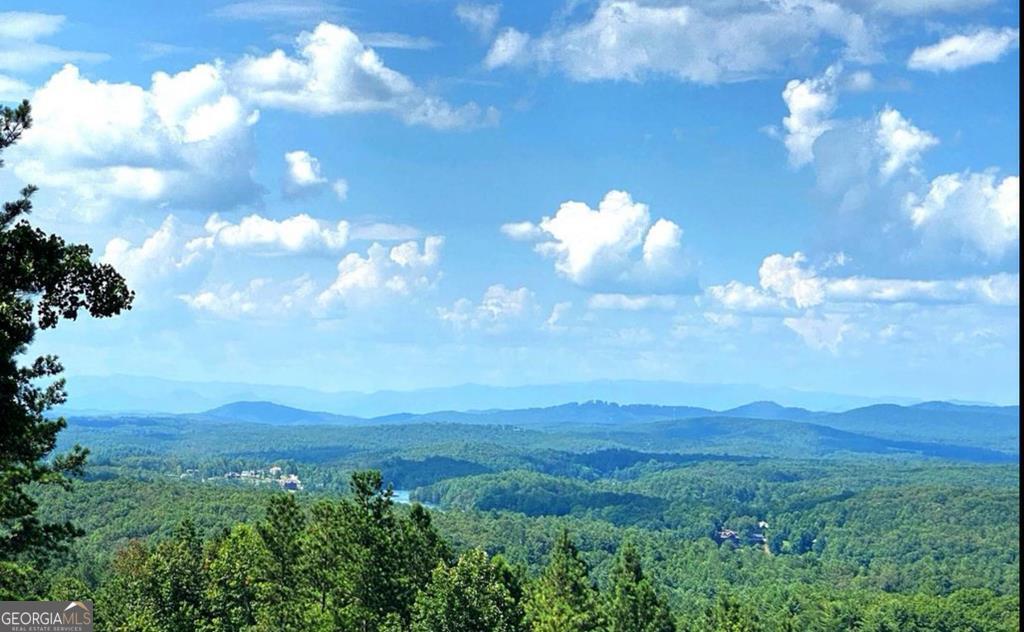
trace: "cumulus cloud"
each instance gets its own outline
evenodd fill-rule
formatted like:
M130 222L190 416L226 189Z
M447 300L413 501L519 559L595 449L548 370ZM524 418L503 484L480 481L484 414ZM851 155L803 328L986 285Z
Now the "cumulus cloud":
M544 231L533 223L528 221L507 223L501 226L501 232L512 239L522 241L530 241L539 239L544 236Z
M884 155L879 169L884 178L888 178L903 168L916 166L924 151L938 144L938 139L930 133L915 126L894 108L887 107L877 115L876 140Z
M204 312L222 319L274 318L287 315L297 310L308 308L308 303L315 290L315 285L311 279L304 276L283 283L264 278L253 279L240 286L229 283L192 293L181 294L177 298L197 312Z
M248 101L259 105L320 114L367 112L391 112L409 124L421 124L440 129L468 127L494 122L497 112L492 109L485 111L474 103L456 107L437 97L427 94L407 76L386 66L381 58L351 30L344 26L322 22L313 31L300 33L296 41L296 55L292 56L280 49L262 56L247 55L231 67L231 80Z
M988 260L998 260L1011 251L1019 252L1019 176L1011 176L999 179L993 171L979 173L966 172L942 175L932 180L925 195L908 195L905 206L915 230L922 234L922 238L929 246L937 248L948 246L950 242L964 244Z
M32 12L11 11L13 12L0 12L0 70L19 72L30 71L48 66L71 62L86 63L103 61L108 58L107 54L62 49L58 47L42 43L38 40L54 35L61 29L65 21L65 16L61 15ZM19 98L23 98L27 95L22 93Z
M366 303L388 295L407 295L418 289L433 287L439 275L438 267L444 239L438 235L424 238L422 246L416 241L407 241L389 248L375 242L369 247L365 256L355 253L348 253L337 265L337 278L317 296L317 307L327 310L337 306L347 306Z
M204 226L207 235L191 240L186 247L189 251L198 252L218 247L236 250L250 250L276 254L285 253L304 253L318 251L335 251L345 247L349 239L349 222L342 220L332 225L303 213L280 220L269 219L256 214L248 215L236 223L224 219L216 213L209 217Z
M230 92L219 65L202 64L177 74L154 73L149 89L130 83L94 82L82 76L78 68L69 64L50 78L32 97L35 125L25 133L21 144L16 149L15 173L24 180L71 194L76 210L86 217L102 215L118 200L155 205L166 202L201 207L232 204L253 200L260 191L250 174L254 162L250 129L258 115Z
M860 141L861 146L847 147L844 156L849 160L860 164L875 163L883 179L887 179L905 168L914 168L924 152L938 144L938 139L930 133L917 127L894 107L887 106L868 122L852 121L838 121L831 118L836 106L840 83L848 90L865 90L874 82L870 73L858 72L844 78L841 65L832 65L820 76L799 80L790 80L781 94L790 114L782 119L785 135L781 138L789 154L789 163L796 168L816 161L815 145L819 138L831 130L839 128L840 133ZM827 173L829 165L824 165Z
M802 252L796 252L790 256L779 254L770 255L763 260L759 270L760 285L765 290L780 298L791 300L799 309L820 304L824 298L823 282L812 269L805 266L806 258Z
M810 315L798 317L788 317L783 320L784 325L796 333L810 347L817 350L827 350L833 353L838 353L839 346L843 341L844 337L853 327L847 323L847 316L839 314L827 314L822 317L818 317Z
M1001 29L985 28L970 34L959 34L948 37L932 45L916 48L912 53L907 63L909 69L937 72L958 70L981 64L995 62L1011 50L1019 47L1019 28L1005 28Z
M816 268L810 265L803 253L797 252L792 255L773 254L764 259L759 269L760 287L753 287L737 281L708 287L705 294L720 306L730 311L756 313L770 313L808 309L824 305L843 303L941 303L1010 306L1019 305L1019 275L1008 273L952 279L912 279L859 276L838 277L822 275L821 271L829 267Z
M1005 262L1019 250L1019 181L1016 175L997 177L997 170L969 171L928 178L923 165L925 155L941 144L937 136L915 124L908 116L892 106L885 106L869 119L835 119L828 115L834 106L831 90L821 90L821 100L805 99L823 106L809 108L812 115L796 116L800 110L791 106L791 116L786 119L786 127L808 134L791 133L785 140L793 164L812 163L816 173L818 188L834 204L836 212L824 218L823 246L853 253L862 264L890 270L897 267L905 275L978 273ZM827 73L821 77L788 84L813 94L818 86L834 86ZM794 120L811 121L806 125L794 124Z
M650 76L665 76L684 81L709 84L747 79L782 68L795 59L803 58L827 40L837 42L845 58L866 61L877 58L873 34L861 16L827 0L802 0L780 3L744 2L714 3L697 6L678 4L647 5L631 0L602 0L588 19L533 37L509 29L500 34L487 57L490 67L530 63L554 67L577 81L614 80L640 81Z
M760 289L735 280L723 284L709 286L705 291L708 297L726 309L739 312L760 313L769 313L787 309L787 305L783 300Z
M103 263L111 264L122 274L133 288L148 281L184 268L196 260L196 255L183 249L184 237L181 224L173 215L168 215L157 229L137 245L124 237L115 237L108 242L100 259Z
M321 175L321 169L319 160L303 150L287 151L284 156L287 166L286 172L288 184L293 187L300 188L306 188L326 184L327 180Z
M787 83L782 95L790 114L782 120L786 133L783 141L789 153L790 164L797 167L813 161L813 146L818 137L832 127L833 123L829 118L836 106L836 79L842 69L838 66L830 66L822 76L803 80L792 80Z
M562 204L552 217L544 217L537 225L527 222L503 225L503 232L513 238L540 240L534 249L541 254L554 259L557 272L576 284L597 289L606 288L629 293L648 292L690 291L694 288L691 270L682 252L682 230L672 221L662 218L653 222L647 205L633 200L628 192L614 190L607 193L595 210L583 202L569 201Z
M482 4L463 2L457 5L455 9L455 15L465 26L482 38L490 37L498 23L501 8L500 4Z
M440 307L437 312L439 318L460 330L475 329L493 332L501 331L514 321L521 320L535 311L534 295L527 287L511 289L499 283L487 288L480 302L475 304L466 298L459 299L450 308Z
M828 280L826 288L828 299L835 302L849 301L891 303L911 302L918 303L970 303L1009 306L1019 305L1019 274L1000 273L990 276L948 280L920 280L853 277Z

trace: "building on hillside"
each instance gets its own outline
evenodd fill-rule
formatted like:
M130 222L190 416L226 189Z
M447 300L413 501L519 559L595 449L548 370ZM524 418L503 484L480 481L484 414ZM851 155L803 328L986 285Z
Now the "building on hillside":
M277 477L281 475L283 471L281 467L275 465L269 468L269 474L273 477Z

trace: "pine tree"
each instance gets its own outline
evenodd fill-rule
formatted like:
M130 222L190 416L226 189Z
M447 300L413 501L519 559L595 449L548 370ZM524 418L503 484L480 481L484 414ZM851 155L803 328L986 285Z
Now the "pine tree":
M266 551L264 574L267 580L266 602L259 618L262 626L283 630L304 630L308 612L304 603L309 586L301 572L303 553L301 543L301 536L305 527L305 516L292 494L278 494L273 497L268 506L266 518L258 525L257 529Z
M641 566L639 555L633 543L627 542L620 550L611 574L611 584L605 597L604 610L605 624L609 632L673 632L675 628L667 603L656 591L650 579L644 576Z
M527 619L533 632L582 632L599 629L601 622L598 606L598 593L589 576L588 567L570 537L567 530L563 530L558 537L545 570L534 586L527 604Z
M123 278L109 265L93 263L88 245L66 244L62 238L33 227L25 217L30 214L35 186L26 186L17 201L5 203L0 214L0 599L25 598L25 590L50 553L64 549L68 540L81 533L70 523L44 524L37 516L37 503L29 491L32 486L54 484L69 488L72 476L81 473L88 452L77 444L70 452L49 458L55 447L58 433L67 425L63 418L50 419L45 416L47 409L65 402L64 381L59 379L46 386L36 385L36 380L56 377L64 370L55 356L42 356L27 365L19 365L17 358L25 353L38 328L54 328L62 318L74 320L82 310L95 317L113 316L130 307L133 297ZM30 106L26 100L16 108L0 107L0 152L14 144L32 123Z

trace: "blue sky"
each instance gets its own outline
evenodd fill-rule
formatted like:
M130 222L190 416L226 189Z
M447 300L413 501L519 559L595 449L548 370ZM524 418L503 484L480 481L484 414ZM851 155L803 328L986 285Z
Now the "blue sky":
M0 15L0 100L33 99L37 124L0 170L0 186L9 199L25 181L40 185L35 223L94 246L96 256L121 268L138 294L134 310L110 321L75 323L38 337L38 349L60 353L71 374L130 374L372 390L479 382L505 385L619 378L748 383L859 394L1017 402L1019 370L1019 15L1015 3L985 0L605 2L462 3L423 0L400 2L265 2L7 3Z

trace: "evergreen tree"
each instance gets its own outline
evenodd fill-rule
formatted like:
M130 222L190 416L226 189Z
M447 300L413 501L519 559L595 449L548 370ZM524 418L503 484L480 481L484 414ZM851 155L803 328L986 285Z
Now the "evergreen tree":
M656 591L650 579L644 576L641 566L639 555L633 543L627 542L620 550L611 574L609 591L604 596L604 610L605 624L609 632L673 632L675 628L667 603Z
M82 310L97 318L115 315L130 307L133 297L123 278L109 265L92 263L91 250L87 245L66 244L62 238L33 227L25 217L31 212L35 186L26 186L17 201L5 203L0 214L0 599L25 597L34 575L45 563L47 554L64 549L68 540L80 533L71 523L44 524L37 516L37 503L28 490L35 485L70 486L71 476L81 473L88 452L77 444L70 452L50 458L59 432L67 425L63 418L47 419L45 412L66 400L63 379L39 387L36 380L58 376L63 369L55 356L42 356L23 366L16 359L25 353L38 328L54 328L61 319L75 319ZM16 108L0 107L0 152L14 144L32 123L30 106L26 100Z
M266 579L266 602L259 618L262 627L283 630L296 630L305 629L308 611L304 602L306 597L308 584L301 571L303 554L301 536L305 527L305 516L292 494L276 494L269 502L266 518L256 527L266 552L265 567L262 571Z
M533 632L582 632L599 629L601 622L598 606L598 593L589 576L588 567L570 537L567 530L563 530L557 538L547 566L542 575L535 584L526 605L527 619Z
M419 595L415 603L412 627L413 632L517 632L524 629L521 585L518 578L501 558L490 559L482 549L473 549L461 555L454 566L439 565L434 571L430 582Z

